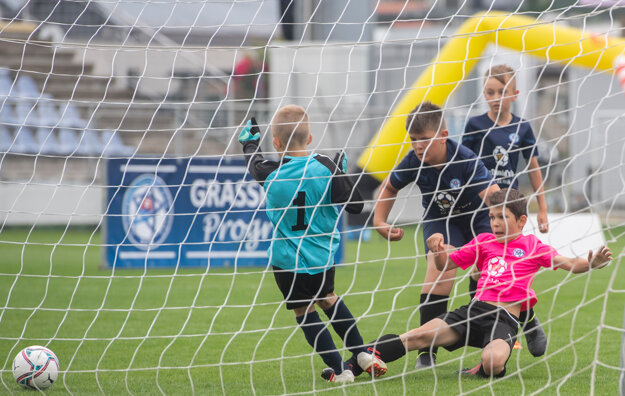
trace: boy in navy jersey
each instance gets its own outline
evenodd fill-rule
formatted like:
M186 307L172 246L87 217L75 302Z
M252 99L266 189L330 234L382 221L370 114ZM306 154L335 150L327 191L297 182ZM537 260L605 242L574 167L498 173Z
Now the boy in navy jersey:
M340 211L337 204L343 204L348 213L360 213L363 207L362 199L349 177L345 175L346 159L340 155L333 160L320 154L310 155L306 152L306 146L312 141L307 113L300 106L288 105L278 110L272 121L271 129L273 146L280 155L280 161L266 161L259 151L260 130L253 117L243 129L238 139L242 143L249 171L265 190L267 214L274 225L274 232L269 250L269 256L276 282L286 301L286 308L293 311L307 341L331 369L323 370L322 377L330 382L354 382L354 375L349 364L344 362L336 348L330 333L315 310L315 303L326 313L332 326L350 352L354 354L353 361L365 348L354 318L345 304L334 292L334 259L339 245L340 235L337 231ZM385 367L373 367L378 363L371 359L369 370L375 369L378 376L385 371ZM358 375L361 371L359 367L354 367Z
M488 210L485 206L485 201L490 193L499 190L490 173L472 151L448 138L448 131L445 125L441 108L429 102L425 102L418 105L407 117L406 128L409 134L413 150L409 152L381 185L374 211L374 227L386 240L399 241L403 236L403 229L387 224L387 219L396 199L398 191L412 182L417 183L422 195L422 204L425 209L423 224L423 236L425 242L434 233L442 233L451 246L463 246L480 233L491 232ZM455 270L441 272L436 268L432 255L427 254L427 272L420 298L420 321L422 325L446 312L448 299L455 277ZM417 367L428 367L435 363L437 347L421 350L417 362ZM426 254L429 250L425 243Z
M537 158L536 140L530 124L526 121L511 113L511 105L516 99L519 92L516 88L515 71L507 65L495 65L485 74L484 87L484 95L489 107L489 112L469 119L461 143L471 149L482 161L491 173L501 188L518 188L518 180L517 169L519 154L523 155L528 164L528 176L536 194L539 208L537 218L540 232L548 232L547 204L544 196L543 181ZM547 338L535 315L533 310L523 311L520 317L528 344L528 349L535 357L545 354ZM477 280L472 277L470 288L473 296L477 285Z

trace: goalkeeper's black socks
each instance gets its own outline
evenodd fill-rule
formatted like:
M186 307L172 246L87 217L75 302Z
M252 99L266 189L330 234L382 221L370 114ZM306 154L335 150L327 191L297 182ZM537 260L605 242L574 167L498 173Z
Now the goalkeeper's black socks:
M478 281L470 277L469 284L469 293L472 301L476 294Z
M357 327L355 319L342 299L338 299L332 307L324 311L333 327L336 333L340 336L348 350L353 354L356 355L361 352L365 351L364 343Z
M300 327L303 331L306 339L313 348L321 357L325 364L333 369L335 373L342 373L344 368L342 358L340 354L337 350L330 333L327 329L316 311L309 312L302 316L297 316L296 320Z
M402 357L406 354L406 349L399 335L395 334L388 334L383 336L372 342L370 347L368 348L368 352L375 354L385 363L392 362Z
M420 304L419 308L420 314L420 322L421 326L433 319L447 312L447 303L449 296L438 295L434 294L420 294ZM423 353L432 354L430 361L434 364L435 356L438 350L437 346L419 350L419 356Z

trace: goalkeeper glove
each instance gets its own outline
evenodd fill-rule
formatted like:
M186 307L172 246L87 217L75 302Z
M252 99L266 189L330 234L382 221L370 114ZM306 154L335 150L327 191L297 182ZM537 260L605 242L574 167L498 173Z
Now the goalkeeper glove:
M258 141L260 138L260 130L258 126L254 117L252 117L246 124L239 134L238 141L243 144L252 141Z
M334 162L342 172L346 172L347 166L347 160L345 152L341 151L336 154L333 160Z

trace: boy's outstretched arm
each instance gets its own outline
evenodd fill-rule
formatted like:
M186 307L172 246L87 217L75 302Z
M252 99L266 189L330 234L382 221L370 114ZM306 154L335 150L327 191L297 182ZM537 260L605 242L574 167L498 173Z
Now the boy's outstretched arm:
M243 151L245 155L245 159L250 173L254 178L262 184L269 174L275 170L279 164L274 161L269 161L265 160L262 154L259 150L260 136L260 129L258 126L254 117L252 117L242 129L237 140L243 145Z
M554 257L554 266L575 273L581 273L586 272L592 269L599 269L606 266L612 258L612 253L608 247L602 245L594 255L591 249L588 254L588 258L578 257L574 258L570 258L562 256L558 256Z
M536 155L530 159L528 166L529 171L528 175L533 188L537 195L536 196L538 204L537 222L538 222L540 232L545 233L549 231L549 226L547 212L547 203L544 194L543 179Z
M391 185L388 176L383 182L379 190L374 209L373 225L377 231L382 237L391 241L398 241L402 239L403 235L403 229L389 225L387 222L388 216L393 206L397 196L398 190Z
M450 249L449 245L444 244L444 238L443 234L439 233L434 233L427 239L426 243L428 247L434 258L435 264L438 270L442 272L453 269L459 267L448 257L448 252Z

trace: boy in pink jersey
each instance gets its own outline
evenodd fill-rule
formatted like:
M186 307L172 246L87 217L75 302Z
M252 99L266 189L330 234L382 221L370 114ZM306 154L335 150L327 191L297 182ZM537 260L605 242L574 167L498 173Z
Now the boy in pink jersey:
M521 311L532 307L537 300L531 284L535 275L541 267L566 270L577 273L604 267L611 259L612 253L604 245L594 254L590 251L587 258L569 258L559 255L554 248L543 243L533 235L523 235L522 230L527 220L527 202L521 193L513 189L504 189L490 194L489 205L489 217L493 233L482 233L467 244L455 251L445 244L443 234L433 234L426 241L434 257L437 268L442 272L459 267L465 269L475 264L480 274L477 292L471 303L433 319L422 326L400 335L390 334L380 337L369 350L384 362L390 362L398 359L408 351L435 346L442 346L451 351L466 346L482 348L481 361L475 368L461 371L466 374L487 377L501 377L505 375L505 366L511 352L519 326L518 317ZM371 368L372 354L360 353L357 360L361 367Z

